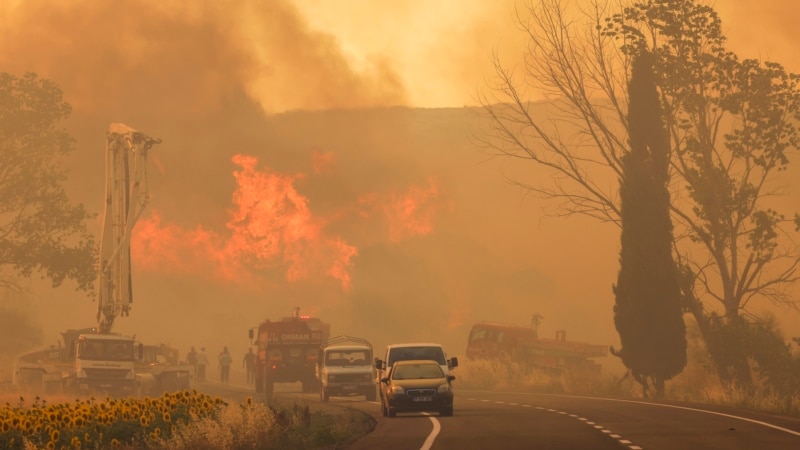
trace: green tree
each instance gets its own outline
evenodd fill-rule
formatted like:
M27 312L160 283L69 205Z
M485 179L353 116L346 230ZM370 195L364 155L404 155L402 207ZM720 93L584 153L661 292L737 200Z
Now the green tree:
M647 51L638 54L633 63L629 91L630 98L628 119L630 134L630 151L622 157L623 178L620 185L621 212L621 236L620 269L615 289L615 325L620 337L622 348L611 352L620 357L635 379L642 385L646 396L652 380L657 398L664 396L664 382L682 371L686 364L686 333L681 306L681 297L678 274L672 255L672 225L670 217L670 195L667 188L669 164L669 138L663 123L663 116L652 68L652 59Z
M74 150L74 139L57 124L71 113L71 106L62 100L62 93L56 84L29 72L20 78L7 73L0 73L0 270L5 269L4 275L0 275L0 286L11 289L19 288L18 277L28 277L38 272L50 280L55 288L66 279L74 280L79 290L91 293L96 275L96 248L94 239L87 229L86 220L91 217L82 204L71 205L63 186L68 173L60 166L60 158Z
M545 198L559 201L558 215L580 214L621 225L620 204L608 180L622 177L622 163L630 128L627 116L627 67L641 49L654 55L654 69L670 141L670 188L675 260L678 265L685 308L692 313L705 339L710 338L709 313L717 310L725 320L734 320L760 300L796 305L786 289L799 279L800 249L789 234L800 225L798 214L791 220L771 207L768 198L780 193L775 184L777 174L787 167L790 152L796 152L800 138L795 125L800 117L800 76L786 72L778 63L742 60L726 49L719 16L712 8L694 0L649 0L629 3L628 7L614 9L618 3L597 0L580 12L570 12L558 0L529 1L527 14L519 14L519 22L529 38L522 71L507 70L496 56L497 84L481 99L491 123L484 143L497 154L529 160L552 171L554 183L533 184L520 181L520 185ZM751 384L748 355L744 353L726 363L712 355L722 381ZM524 95L534 89L552 99L546 106L532 104Z

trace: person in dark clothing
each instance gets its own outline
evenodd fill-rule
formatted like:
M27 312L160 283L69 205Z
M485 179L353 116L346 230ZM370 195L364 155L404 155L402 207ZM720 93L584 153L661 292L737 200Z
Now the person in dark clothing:
M247 384L254 384L255 366L255 355L251 347L244 356L243 362L243 366L246 370L247 378Z
M232 358L226 345L218 357L221 380L224 383L228 383L229 380L230 368L232 362Z

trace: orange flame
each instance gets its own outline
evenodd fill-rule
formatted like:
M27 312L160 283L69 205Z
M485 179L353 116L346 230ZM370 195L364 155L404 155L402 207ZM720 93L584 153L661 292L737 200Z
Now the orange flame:
M393 195L384 208L384 212L389 222L389 241L396 242L414 236L429 235L433 229L433 219L435 211L435 202L439 196L438 188L433 180L429 178L427 187L421 187L413 185L404 193Z
M331 152L322 152L314 150L312 154L312 166L316 174L332 172L333 166L335 162L334 154Z
M268 168L262 171L257 170L258 158L237 154L232 160L242 169L233 173L238 186L233 195L233 205L227 225L230 235L227 239L200 227L194 230L185 230L174 224L162 224L160 214L156 212L138 224L134 231L132 251L136 264L149 268L197 272L211 265L214 273L227 280L242 281L252 277L256 271L281 266L285 267L287 280L292 282L319 275L325 275L336 279L346 291L351 281L348 270L351 258L357 254L357 249L339 238L326 236L323 231L324 221L313 216L308 206L308 199L295 191L294 184L302 175L289 176L272 172Z

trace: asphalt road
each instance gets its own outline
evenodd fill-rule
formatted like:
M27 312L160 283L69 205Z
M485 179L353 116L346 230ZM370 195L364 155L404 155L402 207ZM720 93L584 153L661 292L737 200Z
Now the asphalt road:
M382 418L379 403L364 401L363 397L332 397L328 405L356 408L376 417L377 425L374 430L346 449L351 450L376 449L388 450L508 449L644 449L765 450L800 449L800 419L704 405L666 404L575 396L457 390L454 417L439 417L435 414L401 413L395 418ZM288 401L319 402L318 395L298 393L291 384L276 389L278 397ZM217 394L225 392L243 397L252 393L250 389L229 385ZM210 383L206 389L217 389Z

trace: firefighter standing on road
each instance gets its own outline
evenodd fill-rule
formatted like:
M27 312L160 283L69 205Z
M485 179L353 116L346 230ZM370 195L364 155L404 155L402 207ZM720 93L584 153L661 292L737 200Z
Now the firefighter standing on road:
M206 367L209 361L204 347L203 346L196 356L197 380L200 381L206 381L205 371L206 373Z
M197 377L197 353L195 349L195 347L191 347L191 349L187 354L186 360L186 364L191 366L192 367L192 371L195 378Z
M251 347L248 352L244 356L243 363L243 367L246 368L247 380L247 384L254 384L255 355Z
M229 380L230 368L232 362L232 358L226 345L218 357L220 373L222 382L227 384Z

